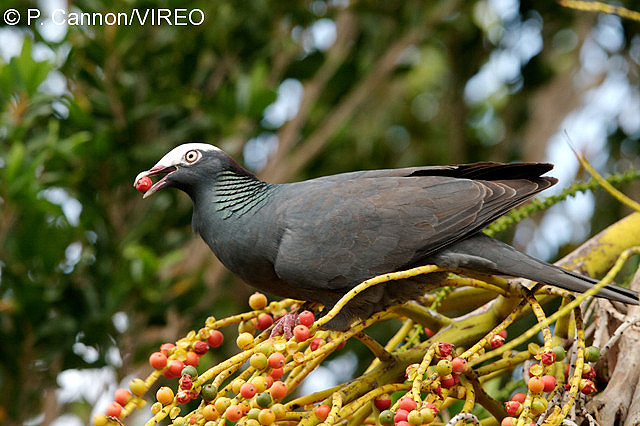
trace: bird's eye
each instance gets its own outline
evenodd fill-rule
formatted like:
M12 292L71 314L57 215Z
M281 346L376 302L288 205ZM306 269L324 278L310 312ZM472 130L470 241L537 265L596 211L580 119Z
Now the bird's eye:
M196 150L189 150L185 155L185 160L189 163L194 163L199 157L199 152Z

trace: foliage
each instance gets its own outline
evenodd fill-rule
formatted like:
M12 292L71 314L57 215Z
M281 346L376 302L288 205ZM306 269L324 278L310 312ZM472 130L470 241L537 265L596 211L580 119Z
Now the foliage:
M11 29L24 40L18 55L0 62L0 335L5 346L0 357L0 420L15 425L44 412L44 423L70 411L87 420L95 399L83 394L68 407L52 402L60 371L108 366L117 372L117 380L137 372L161 341L174 341L213 313L221 319L239 312L250 290L225 273L189 229L190 202L174 192L166 192L143 204L131 186L134 176L174 146L187 141L211 141L241 159L247 141L264 134L277 134L279 145L260 174L271 181L282 181L357 169L488 160L540 160L548 137L531 117L541 111L560 118L570 112L545 95L545 88L580 70L580 47L598 21L592 14L564 10L556 4L534 5L524 2L509 18L496 15L485 1L391 2L284 2L265 0L247 2L194 0L186 3L132 1L78 0L68 6L77 11L101 12L153 7L201 9L207 18L201 26L69 26L59 38L47 38L42 26L22 24ZM516 65L514 80L503 81L492 95L477 102L465 101L465 87L496 51L505 51L509 41L500 37L526 22L542 22L543 51ZM638 135L612 125L608 170L627 170L637 154ZM298 81L304 91L297 111L279 120L264 112L277 104L285 80ZM604 56L624 56L630 70L637 70L631 24L622 21L623 47ZM593 221L596 230L624 215L622 211L608 200L600 200ZM335 25L337 37L332 44L321 44L312 36L319 25ZM576 46L562 49L553 44L568 32L577 38ZM36 3L18 0L2 6L24 11ZM393 325L379 330L387 341L394 332Z

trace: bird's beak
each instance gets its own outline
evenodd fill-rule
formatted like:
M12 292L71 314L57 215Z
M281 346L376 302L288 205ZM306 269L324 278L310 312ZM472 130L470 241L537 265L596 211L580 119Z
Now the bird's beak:
M146 198L163 188L167 185L167 179L169 175L177 170L177 166L165 166L157 164L149 170L139 173L136 177L134 183L135 188L139 180L144 177L148 177L160 174L166 173L167 174L163 177L144 193L143 198Z

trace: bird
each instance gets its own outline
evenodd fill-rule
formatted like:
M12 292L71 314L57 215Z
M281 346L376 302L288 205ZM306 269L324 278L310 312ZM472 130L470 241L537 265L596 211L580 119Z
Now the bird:
M192 227L224 265L252 287L276 296L322 304L326 313L347 292L365 280L382 274L430 264L469 275L478 274L525 278L575 292L585 292L598 281L534 258L482 232L488 224L558 181L554 177L542 176L553 168L553 164L483 162L468 164L355 171L290 183L274 184L260 180L217 146L204 143L186 143L173 148L150 169L137 174L133 186L156 175L164 175L144 192L144 199L165 188L173 187L185 192L193 202ZM393 305L417 298L443 281L447 271L372 286L351 300L323 328L345 331L355 322ZM638 304L638 293L616 285L606 285L596 296L629 304Z

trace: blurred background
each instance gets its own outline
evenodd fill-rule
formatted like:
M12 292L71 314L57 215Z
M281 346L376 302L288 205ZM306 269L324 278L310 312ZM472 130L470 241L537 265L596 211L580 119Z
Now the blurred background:
M481 161L552 161L560 182L550 195L585 177L567 144L563 131L602 174L640 167L640 23L610 15L566 9L557 3L510 0L373 1L323 0L293 2L269 0L217 1L68 0L2 1L0 8L0 205L0 424L82 425L113 398L115 388L149 372L146 358L161 342L179 339L210 315L220 318L248 309L246 301L252 290L228 274L190 229L191 202L182 192L168 190L144 201L132 187L134 177L178 144L197 141L216 144L267 181L282 182L353 170ZM523 223L502 238L540 258L552 260L627 213L605 193L581 195ZM316 380L322 388L359 370L359 346L347 350L319 370ZM118 13L131 14L135 8L142 15L169 9L172 22L113 22ZM621 189L638 200L640 188L636 183ZM17 22L10 21L12 7L21 15ZM88 19L95 13L106 18L102 23ZM37 9L39 19L26 20Z

